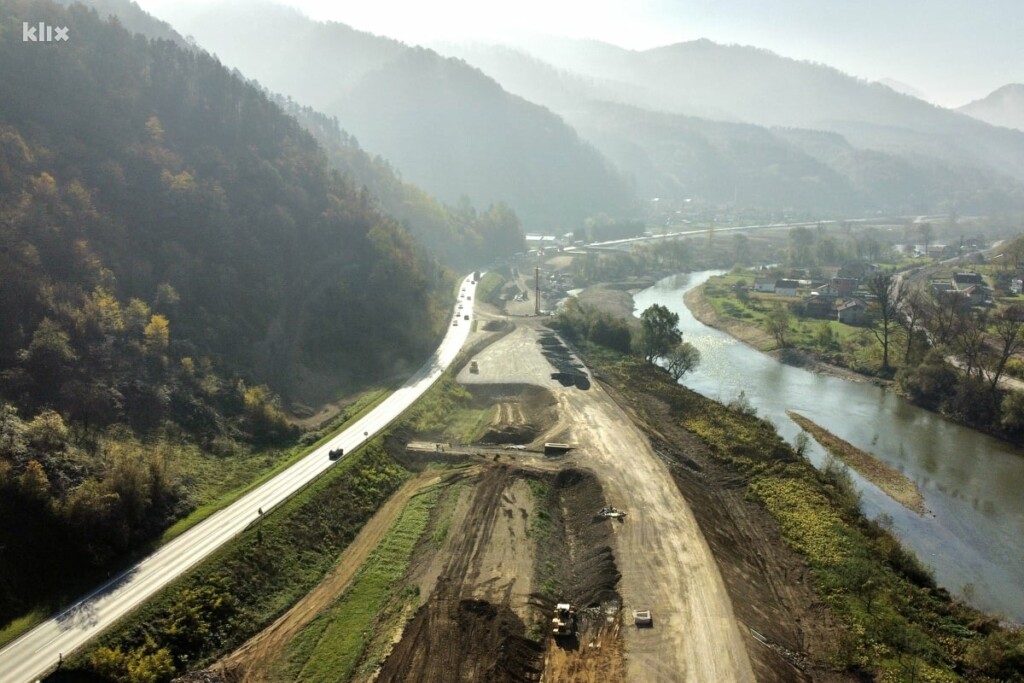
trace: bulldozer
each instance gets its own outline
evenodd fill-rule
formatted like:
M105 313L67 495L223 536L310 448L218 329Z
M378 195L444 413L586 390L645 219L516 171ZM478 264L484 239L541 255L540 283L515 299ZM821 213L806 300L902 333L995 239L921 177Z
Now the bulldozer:
M573 635L576 611L572 607L570 603L557 603L552 622L552 632L555 637L561 637Z
M598 515L605 518L620 519L624 518L626 514L625 512L614 507L602 507L598 513Z

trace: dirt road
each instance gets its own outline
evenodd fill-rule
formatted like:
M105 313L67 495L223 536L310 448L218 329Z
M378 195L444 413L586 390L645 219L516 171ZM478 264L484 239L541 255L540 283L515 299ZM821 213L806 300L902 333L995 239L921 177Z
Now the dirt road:
M268 627L220 662L218 668L234 672L234 680L244 683L259 683L269 680L271 669L293 637L341 594L413 496L441 478L437 473L427 471L403 485L366 524L340 557L337 565L314 589Z
M522 323L516 330L476 355L478 374L460 373L459 381L478 383L534 383L549 389L557 398L563 422L540 439L565 440L576 444L574 463L596 472L610 504L629 510L628 523L616 526L615 553L622 578L619 588L627 614L632 609L653 609L654 629L624 629L628 680L709 682L754 681L754 677L728 595L712 554L687 504L676 487L667 468L640 431L612 399L595 382L586 390L563 386L550 376L554 369L539 349L538 332Z

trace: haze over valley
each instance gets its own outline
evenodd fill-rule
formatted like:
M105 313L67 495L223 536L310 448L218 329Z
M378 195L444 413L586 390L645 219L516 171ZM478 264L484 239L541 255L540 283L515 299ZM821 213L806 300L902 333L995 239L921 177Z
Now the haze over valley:
M1015 43L1024 8L997 0L986 14L951 4L825 8L809 0L660 2L380 3L356 5L315 0L0 0L0 681L139 683L462 681L1024 681L1024 509L1024 58Z

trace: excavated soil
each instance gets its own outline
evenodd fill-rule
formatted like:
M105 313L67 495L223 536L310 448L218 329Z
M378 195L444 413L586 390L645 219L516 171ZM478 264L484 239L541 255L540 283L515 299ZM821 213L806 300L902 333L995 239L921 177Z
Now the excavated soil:
M549 429L557 420L556 401L549 391L537 386L513 384L509 385L467 385L466 388L474 398L474 403L476 407L496 406L490 423L479 441L484 444L524 444L532 442L542 433Z
M675 426L666 405L653 395L629 393L628 399L613 388L605 387L649 436L655 449L668 465L676 486L688 501L717 562L738 620L747 627L747 647L756 680L763 683L816 682L850 682L859 680L851 674L835 670L827 664L842 636L842 628L835 620L826 604L815 594L806 562L783 542L774 520L762 506L746 497L746 481L714 459L705 444L693 434Z
M471 491L466 509L452 521L451 538L439 554L444 564L425 603L414 616L382 667L378 682L542 681L623 681L622 647L620 634L620 601L614 587L620 577L608 544L612 533L610 522L594 515L605 504L601 489L593 475L578 471L548 473L496 465L486 468ZM577 636L555 640L549 634L549 619L558 600L580 605ZM541 483L547 493L542 500L525 503L522 493L530 481ZM533 562L516 566L494 546L509 546L515 554L528 556ZM515 588L517 582L529 584L542 588L527 596ZM501 580L512 584L496 585L494 568L503 569ZM523 526L533 529L528 538L523 538ZM533 518L541 514L546 523L538 525ZM525 570L531 576L516 576Z

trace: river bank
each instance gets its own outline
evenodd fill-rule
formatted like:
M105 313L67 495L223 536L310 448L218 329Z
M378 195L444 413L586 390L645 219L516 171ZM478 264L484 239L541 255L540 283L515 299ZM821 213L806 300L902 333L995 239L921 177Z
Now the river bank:
M583 350L582 357L648 435L664 459L669 462L687 496L705 497L719 485L736 495L754 502L770 517L757 526L766 534L780 533L786 544L805 558L810 570L799 583L805 579L844 627L820 633L819 645L832 650L831 661L847 672L877 676L880 680L902 680L919 674L930 680L955 680L955 671L971 680L1000 679L1016 667L1015 648L1022 634L1012 629L998 630L990 618L967 607L937 586L925 567L899 544L892 534L866 518L843 480L820 473L780 438L772 424L747 412L736 410L676 384L667 373L638 359ZM771 573L774 558L759 563L760 571ZM703 530L714 539L715 524ZM747 583L760 572L751 571Z
M726 333L698 321L684 301L684 295L721 272L717 270L676 275L634 295L636 315L653 304L663 305L680 317L679 330L701 352L701 364L683 379L684 386L728 405L741 395L760 417L770 420L789 443L794 443L802 430L785 412L790 409L808 417L842 439L878 457L916 482L932 515L921 516L905 508L856 471L850 471L860 491L862 512L870 519L879 519L932 570L937 581L981 608L1024 623L1024 548L1018 540L1024 531L1024 509L1020 504L1020 492L1024 487L1024 451L910 403L896 393L868 382L855 382L785 364ZM829 458L825 450L812 440L805 453L820 470Z
M683 300L696 319L707 326L720 330L755 349L781 362L817 373L836 377L847 381L867 383L887 388L895 384L890 380L867 376L843 367L823 362L802 351L794 349L777 349L775 339L759 326L720 315L705 296L703 286L692 289L684 295Z

